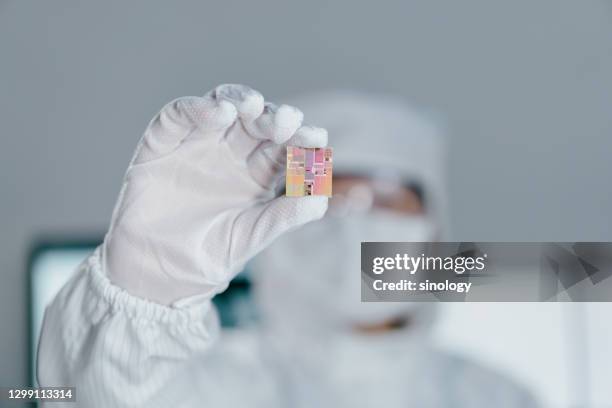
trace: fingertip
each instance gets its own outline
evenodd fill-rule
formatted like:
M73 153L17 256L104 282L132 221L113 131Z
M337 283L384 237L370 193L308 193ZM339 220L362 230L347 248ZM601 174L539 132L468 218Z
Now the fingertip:
M311 213L313 216L312 220L320 219L324 216L327 211L329 202L329 197L325 196L308 196L303 198L307 200L308 205L312 208Z
M273 141L278 144L283 143L290 139L301 126L304 116L300 110L290 105L283 104L277 108L274 117L274 125L277 130L274 134Z
M262 114L264 109L264 99L263 95L256 91L246 96L243 101L240 108L241 116L244 120L250 121L254 120Z
M324 216L328 208L328 202L329 200L327 196L306 196L302 197L284 197L288 202L289 204L293 206L294 211L292 215L295 219L297 224L301 224L320 219Z
M299 128L296 132L294 136L290 139L289 144L296 146L308 148L319 148L326 147L328 142L328 133L326 129L318 127L306 125Z
M236 120L238 113L237 109L233 104L225 100L217 101L217 105L216 109L211 110L208 119L211 127L214 127L223 129L228 127ZM204 125L208 127L207 121L203 121Z
M224 84L219 86L213 91L214 97L218 100L225 100L235 105L239 115L244 121L253 121L263 113L264 107L264 99L262 94L255 90L245 85L235 84Z

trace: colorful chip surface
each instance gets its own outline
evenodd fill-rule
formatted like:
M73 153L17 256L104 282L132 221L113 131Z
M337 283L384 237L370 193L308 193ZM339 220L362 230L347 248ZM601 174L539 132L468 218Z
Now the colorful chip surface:
M304 148L292 146L287 146L287 155L286 188L286 196L297 197L315 195L332 196L332 148Z

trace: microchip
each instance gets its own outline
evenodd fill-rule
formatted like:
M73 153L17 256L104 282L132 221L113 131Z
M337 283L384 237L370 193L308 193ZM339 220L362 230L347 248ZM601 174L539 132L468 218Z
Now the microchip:
M297 197L319 195L331 197L332 193L332 148L306 148L291 146L287 146L286 192L286 196Z

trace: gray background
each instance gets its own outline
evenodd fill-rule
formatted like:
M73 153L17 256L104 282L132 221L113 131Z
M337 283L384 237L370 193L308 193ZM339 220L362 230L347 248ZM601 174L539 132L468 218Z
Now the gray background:
M25 255L32 240L42 233L102 231L107 224L126 164L146 123L166 101L181 95L202 93L220 82L248 83L274 100L312 88L345 87L400 93L418 105L437 110L445 116L451 129L450 184L453 238L457 240L537 240L556 241L611 240L612 175L612 3L606 0L447 0L353 2L315 0L294 4L289 2L117 1L96 2L15 0L0 2L0 272L0 385L17 385L26 381Z

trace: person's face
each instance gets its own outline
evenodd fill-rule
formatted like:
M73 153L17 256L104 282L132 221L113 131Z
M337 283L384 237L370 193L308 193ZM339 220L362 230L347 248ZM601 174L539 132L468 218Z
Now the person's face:
M358 312L344 312L354 305L355 296L360 286L360 281L355 273L359 268L360 241L373 240L388 240L421 242L430 240L433 231L419 185L409 183L399 177L370 177L358 174L339 174L335 172L333 180L333 190L325 220L312 223L289 234L272 247L264 263L270 262L270 269L283 270L289 267L295 272L289 275L283 274L275 281L275 285L283 279L297 289L295 296L290 297L296 304L305 303L309 293L319 293L324 300L317 307L333 309L330 315L340 313L348 315L337 318L344 320L343 329L367 335L375 335L406 328L410 325L410 315L405 314L406 307L397 307L389 313L380 313L383 318L372 324L358 323L369 319L361 319ZM338 256L338 249L344 256ZM299 280L300 285L292 285Z
M421 195L416 187L412 187L391 179L371 178L353 175L334 176L333 196L330 200L329 216L347 216L357 213L368 213L372 211L382 211L401 216L422 216L426 213ZM357 334L366 336L379 335L393 331L407 328L410 324L410 316L402 315L380 322L368 324L357 324L351 325L351 330Z

